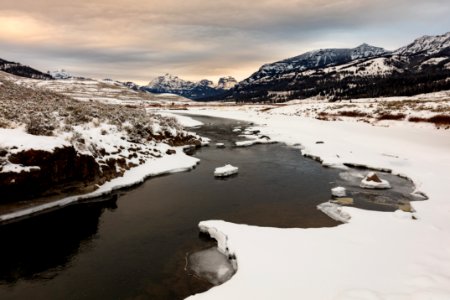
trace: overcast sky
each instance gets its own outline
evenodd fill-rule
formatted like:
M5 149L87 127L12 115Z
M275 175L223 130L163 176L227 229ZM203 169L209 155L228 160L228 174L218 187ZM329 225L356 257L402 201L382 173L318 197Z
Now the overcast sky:
M99 0L1 0L0 15L0 58L20 62L44 71L63 68L76 75L134 81L140 83L146 83L153 77L168 73L192 80L207 78L215 80L228 74L242 80L258 69L262 64L294 56L313 49L333 47L354 47L364 42L391 50L407 44L419 36L441 34L450 31L450 5L448 0L345 0L335 1L313 0Z

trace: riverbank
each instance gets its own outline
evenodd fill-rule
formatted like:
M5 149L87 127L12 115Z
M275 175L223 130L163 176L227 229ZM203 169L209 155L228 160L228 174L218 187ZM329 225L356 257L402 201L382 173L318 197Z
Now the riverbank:
M450 132L429 127L421 127L398 124L390 128L354 122L328 122L304 117L268 114L249 108L191 110L186 113L232 118L255 123L255 128L274 140L301 147L303 154L320 158L324 166L343 167L349 164L385 169L413 179L418 192L422 192L429 196L429 201L413 202L414 212L376 212L347 207L342 209L351 216L349 223L332 228L314 229L286 229L266 228L233 224L221 221L206 221L199 224L204 231L217 232L225 239L228 252L237 256L239 270L230 281L205 293L193 296L188 299L302 299L450 299L450 218L449 183L450 157Z
M183 153L183 147L200 147L207 144L207 140L185 130L183 126L173 118L150 113L142 107L103 103L96 101L79 101L64 95L47 90L22 87L13 79L0 74L0 163L0 223L54 209L88 198L100 196L112 190L140 182L147 177L174 171L192 168L197 163L196 159L189 157Z

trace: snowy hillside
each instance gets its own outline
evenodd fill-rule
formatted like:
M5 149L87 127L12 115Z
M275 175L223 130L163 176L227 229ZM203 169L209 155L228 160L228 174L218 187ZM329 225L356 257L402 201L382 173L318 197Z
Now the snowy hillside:
M436 54L445 49L450 47L450 32L442 35L434 36L424 36L417 39L412 43L395 51L394 54L406 56L411 55L416 55L420 54L423 55L427 55L427 56Z
M133 89L131 83L126 84L121 82L109 80L100 80L81 78L72 78L45 81L20 78L13 78L17 84L31 88L39 88L48 90L66 95L81 101L98 101L104 103L130 105L146 105L153 106L173 104L178 104L183 105L192 102L188 99L174 95L160 95Z
M43 73L39 71L28 66L23 65L19 63L7 61L2 59L0 59L0 71L6 72L12 74L19 76L24 77L39 79L46 79L44 80L52 79L51 75Z
M285 73L306 71L307 70L321 68L332 65L340 65L357 59L373 57L388 53L386 50L366 44L364 44L352 49L322 49L308 52L292 58L269 64L264 65L255 73L238 85L243 87L247 84L255 84L259 81L271 80L269 78L276 75L279 76Z
M184 157L181 145L200 146L203 142L201 138L185 131L181 125L173 118L150 113L142 106L114 105L111 100L105 101L91 101L71 90L60 89L75 86L77 90L83 81L62 85L56 81L19 80L14 76L0 72L0 193L3 201L14 201L62 193L66 195L88 193L94 191L107 182L121 176L138 166L142 166L167 156ZM117 92L112 86L102 82L94 82L88 81L85 92L104 84L103 89L95 92ZM155 170L148 167L136 181L141 180ZM190 159L188 165L196 164L196 159ZM124 93L127 89L123 87L116 94ZM68 96L69 94L78 95L78 100ZM56 88L63 90L65 94L55 92ZM46 82L57 83L53 85L45 85ZM70 83L72 80L62 80ZM166 158L166 163L171 160Z

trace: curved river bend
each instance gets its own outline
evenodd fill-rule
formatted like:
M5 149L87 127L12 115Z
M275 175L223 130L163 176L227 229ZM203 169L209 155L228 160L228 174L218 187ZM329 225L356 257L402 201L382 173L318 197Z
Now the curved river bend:
M72 206L16 223L0 226L0 299L183 299L188 296L211 288L211 284L190 274L185 270L186 254L212 247L215 243L200 236L197 225L202 220L216 219L262 226L289 227L316 227L335 226L339 224L317 210L315 206L330 199L330 189L339 176L337 170L322 168L320 164L301 156L299 150L279 144L257 145L246 148L231 147L238 138L238 133L232 133L234 127L247 125L231 120L203 117L195 117L206 124L195 131L202 135L212 138L211 146L200 149L194 155L202 160L194 171L153 178L134 188L116 193L104 201L90 202ZM239 175L225 180L218 180L213 177L213 169L229 163L240 167ZM226 144L226 149L218 149L214 145L218 141Z

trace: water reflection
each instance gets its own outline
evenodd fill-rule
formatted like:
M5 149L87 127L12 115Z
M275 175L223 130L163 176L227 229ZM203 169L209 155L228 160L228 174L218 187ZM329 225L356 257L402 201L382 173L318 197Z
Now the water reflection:
M53 278L69 264L72 258L84 249L89 248L98 231L100 215L107 209L112 211L117 208L116 204L117 196L111 196L105 201L88 203L67 207L56 212L50 213L0 227L1 246L0 251L0 283L12 284L20 280L49 280Z

